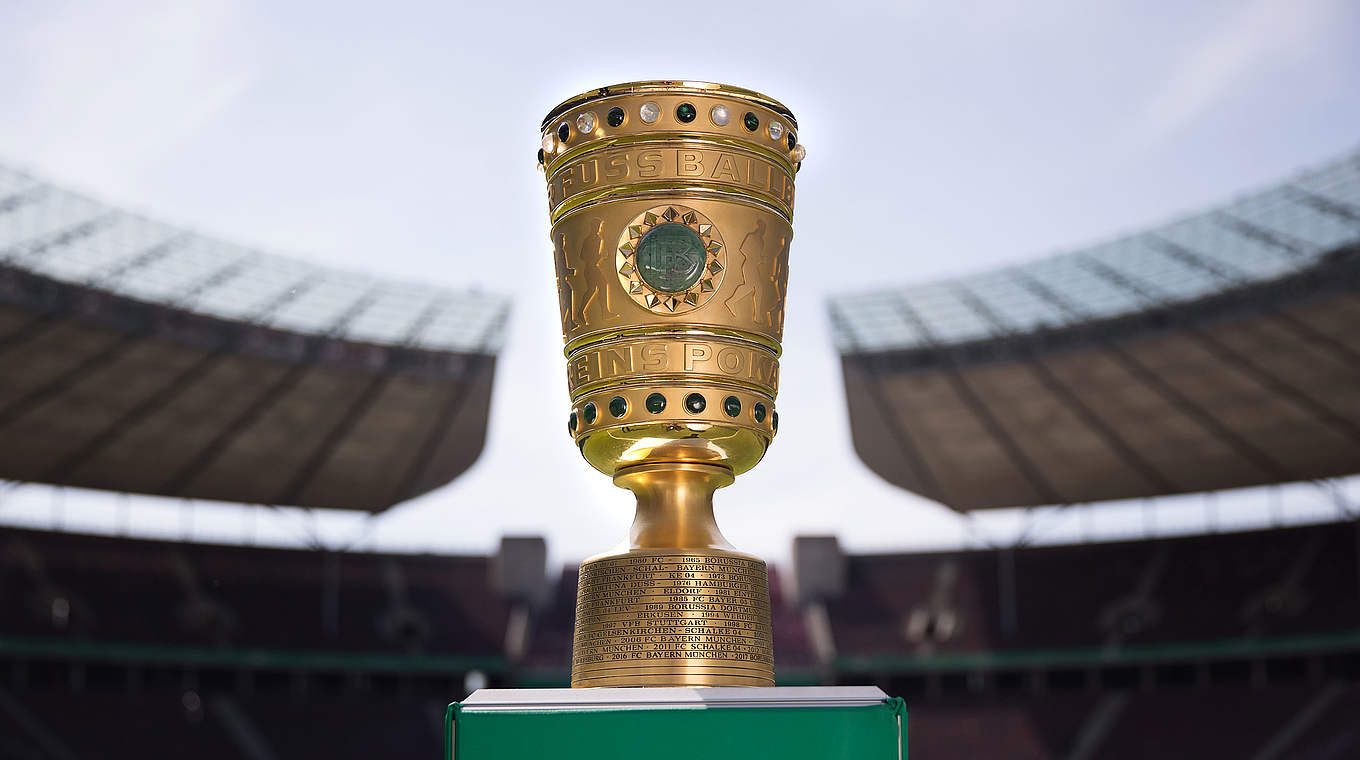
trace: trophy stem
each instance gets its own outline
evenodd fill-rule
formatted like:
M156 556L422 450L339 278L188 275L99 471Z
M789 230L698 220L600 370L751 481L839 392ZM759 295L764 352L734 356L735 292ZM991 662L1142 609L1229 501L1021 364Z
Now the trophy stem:
M581 568L574 639L572 686L773 686L773 654L767 571L764 561L733 549L716 526L712 499L714 491L734 482L730 469L709 464L661 462L621 468L613 482L637 495L637 509L625 550L585 561Z
M734 482L734 477L728 468L702 464L660 463L635 466L623 469L614 477L614 483L633 492L637 500L635 517L630 530L629 549L706 549L735 550L718 529L713 510L713 492Z

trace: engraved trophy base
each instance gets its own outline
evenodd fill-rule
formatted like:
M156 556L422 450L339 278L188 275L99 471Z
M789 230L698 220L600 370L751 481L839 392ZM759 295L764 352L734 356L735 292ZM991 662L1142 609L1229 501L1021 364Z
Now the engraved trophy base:
M773 653L767 568L763 560L735 551L719 533L713 516L712 491L733 481L726 467L690 463L641 465L620 471L614 482L636 493L638 506L629 541L621 551L589 559L580 566L571 683L573 687L646 686L774 686Z

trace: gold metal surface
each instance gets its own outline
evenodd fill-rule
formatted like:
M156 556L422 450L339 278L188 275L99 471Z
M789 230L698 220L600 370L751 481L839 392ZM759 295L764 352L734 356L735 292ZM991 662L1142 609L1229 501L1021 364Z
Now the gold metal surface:
M792 113L780 103L750 90L700 82L656 81L610 86L563 101L543 122L541 165L546 181L571 403L568 429L588 463L637 496L637 511L629 538L620 548L582 563L572 665L572 686L691 686L774 685L767 566L728 545L714 522L712 494L760 461L777 431L776 398L794 202L794 181L803 153Z

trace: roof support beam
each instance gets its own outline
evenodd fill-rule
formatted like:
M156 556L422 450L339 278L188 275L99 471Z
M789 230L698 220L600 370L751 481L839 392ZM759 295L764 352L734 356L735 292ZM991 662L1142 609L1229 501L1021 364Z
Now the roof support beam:
M1130 354L1109 341L1099 341L1104 350L1132 375L1166 401L1199 424L1206 431L1232 449L1258 469L1279 480L1299 480L1294 473L1226 426L1219 420ZM1036 295L1070 314L1083 319L1088 317L1042 283L1022 273L1016 273L1023 285Z
M380 374L370 379L361 393L339 418L300 467L295 475L272 502L278 504L293 504L312 482L340 444L369 410L388 384L391 376Z
M273 383L264 389L244 411L239 414L188 462L165 481L160 490L170 495L179 495L226 450L237 437L278 401L281 396L295 387L310 368L311 354L317 350L318 341L313 341L305 357L293 364ZM316 284L315 278L308 278L297 282L281 293L250 317L250 322L260 322Z
M41 198L47 192L47 188L41 186L37 186L5 197L0 199L0 215L4 215Z
M238 437L299 383L311 368L307 361L292 364L280 377L270 384L241 412L188 461L163 482L157 491L169 495L181 495L197 477L207 470L212 464Z
M47 311L40 314L26 321L14 330L4 335L0 335L0 357L9 350L24 343L39 337L48 328L56 322L59 314L53 311Z
M226 356L226 352L218 350L205 355L133 406L88 440L75 451L55 464L43 477L46 482L57 483L68 481L80 468L104 451L135 426L178 398L212 370L217 367Z
M1263 243L1296 257L1306 257L1310 252L1311 246L1283 234L1219 210L1209 216L1222 226L1243 236Z
M1360 426L1340 415L1326 405L1272 374L1264 368L1197 327L1186 326L1181 329L1183 333L1221 361L1233 367L1249 377L1259 386L1288 400L1302 410L1360 445ZM1167 303L1145 285L1129 279L1102 262L1088 257L1088 267L1107 280L1133 293L1157 307L1168 307Z
M1320 195L1304 189L1296 185L1285 185L1284 189L1299 202L1323 213L1338 217L1360 226L1360 210L1348 203Z
M1052 503L1061 503L1066 501L1042 472L1028 457L1011 434L1004 428L980 396L968 383L951 359L944 374L959 397L997 442L1016 468L1040 498ZM905 320L915 325L931 346L938 347L939 343L930 327L911 306L899 298L896 302L896 307Z
M182 247L189 239L189 235L185 233L178 233L128 258L122 260L107 269L104 273L91 277L86 283L92 286L99 287L108 282L116 279L165 257Z
M1116 429L1102 419L1047 367L1035 352L1029 351L1029 359L1026 365L1039 381L1107 444L1130 468L1137 472L1153 486L1166 491L1177 491L1177 486L1123 438ZM1006 327L1002 320L971 291L959 283L957 290L961 300L996 328L1005 331Z
M1180 261L1210 274L1230 287L1241 287L1249 284L1246 278L1240 273L1219 262L1211 262L1189 249L1153 233L1146 233L1143 237L1151 246ZM1272 308L1262 308L1262 315L1276 321L1296 335L1329 351L1353 366L1360 366L1360 353L1293 317ZM1360 215L1355 220L1360 223Z
M463 366L451 388L449 397L441 408L436 421L426 435L402 478L396 482L390 503L395 504L405 500L420 492L418 484L423 481L440 443L445 435L451 432L453 423L467 400L476 361L470 357L463 357Z
M933 471L924 459L906 424L898 417L897 410L885 397L882 377L876 373L866 373L866 387L870 398L881 417L890 421L886 426L894 443L903 456L906 464L918 481L922 483L924 495L946 504L950 502Z
M78 241L91 236L115 221L116 215L112 213L105 213L69 228L49 235L41 239L35 239L14 245L0 252L0 262L12 265L24 259L28 259L57 247Z
M1189 329L1186 334L1194 339L1224 362L1236 368L1251 378L1261 387L1287 399L1296 406L1360 446L1360 426L1336 412L1324 403L1286 382L1237 351L1198 329Z
M102 349L67 370L52 380L32 390L0 409L0 431L37 406L62 394L83 380L106 367L120 356L135 342L142 337L137 333L127 333L111 341Z

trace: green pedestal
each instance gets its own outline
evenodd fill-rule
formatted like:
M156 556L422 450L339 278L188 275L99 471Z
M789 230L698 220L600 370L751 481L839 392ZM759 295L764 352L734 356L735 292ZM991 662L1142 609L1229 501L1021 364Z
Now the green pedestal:
M763 760L838 760L904 760L906 756L906 717L901 699L890 699L876 687L778 687L772 688L484 689L449 707L446 723L446 760Z

